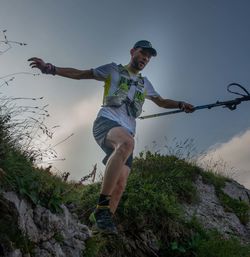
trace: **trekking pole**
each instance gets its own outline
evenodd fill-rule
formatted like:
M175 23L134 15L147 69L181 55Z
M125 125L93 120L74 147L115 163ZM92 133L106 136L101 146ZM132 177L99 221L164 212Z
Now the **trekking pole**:
M193 107L193 110L210 109L216 107L222 106L231 110L235 110L240 103L244 101L250 101L250 94L244 87L237 83L230 83L227 87L227 91L233 94L239 95L242 96L242 97L231 100L225 101L218 101L214 103L210 104L197 106ZM145 119L158 117L167 115L179 113L184 112L184 110L176 110L172 111L165 112L149 115L139 117L139 119ZM244 94L238 92L232 91L229 89L233 86L234 86L238 87L246 93Z

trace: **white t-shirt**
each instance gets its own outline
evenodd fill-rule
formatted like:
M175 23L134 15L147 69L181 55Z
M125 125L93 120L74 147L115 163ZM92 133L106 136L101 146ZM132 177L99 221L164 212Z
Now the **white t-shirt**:
M97 117L102 116L108 118L117 122L123 127L127 128L131 133L135 134L136 126L136 122L134 117L128 115L127 110L125 104L120 107L109 107L103 106L100 110ZM109 85L108 94L111 95L117 90L119 84L120 78L120 71L118 65L116 63L112 63L103 65L92 70L96 80L105 81L109 80ZM150 81L145 77L143 77L144 83L145 98L149 98L151 96L160 96L155 90ZM129 90L128 94L128 98L133 99L136 89L136 85L132 84ZM137 81L139 77L136 75L132 75L128 73L128 75L132 80Z

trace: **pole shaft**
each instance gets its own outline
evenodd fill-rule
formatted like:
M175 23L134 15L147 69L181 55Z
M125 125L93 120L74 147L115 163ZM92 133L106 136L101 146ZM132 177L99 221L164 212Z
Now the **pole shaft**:
M233 99L235 100L223 101L224 102L217 101L216 103L204 105L198 106L196 106L192 109L197 110L206 109L210 109L214 107L224 106L230 108L228 109L233 110L235 109L229 107L235 105L235 107L243 101L248 101L250 100L250 96L244 96L244 97ZM179 113L184 112L184 110L176 110L172 111L165 112L149 115L147 115L139 117L139 119L145 119L158 117L167 115Z

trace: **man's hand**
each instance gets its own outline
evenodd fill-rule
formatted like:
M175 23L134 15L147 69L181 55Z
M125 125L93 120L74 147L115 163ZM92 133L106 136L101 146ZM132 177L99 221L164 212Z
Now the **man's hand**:
M194 111L194 106L188 103L183 102L179 102L179 109L185 111L186 113L190 113Z
M31 68L37 68L41 70L41 71L44 70L46 64L45 63L42 59L35 57L33 57L27 60L32 62L30 64Z
M49 63L45 63L42 59L35 57L33 57L27 60L32 62L30 64L31 68L36 68L40 69L42 73L55 75L56 71L56 70L55 66Z

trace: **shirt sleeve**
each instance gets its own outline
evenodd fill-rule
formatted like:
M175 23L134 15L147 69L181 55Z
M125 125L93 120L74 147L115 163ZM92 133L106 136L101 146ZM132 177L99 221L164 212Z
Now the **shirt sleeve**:
M157 93L150 81L145 77L144 76L144 81L146 93L145 98L150 99L150 97L155 96L160 96L159 93Z
M100 81L104 81L111 75L113 71L117 69L117 65L114 63L108 63L110 64L106 64L92 69L95 79Z

